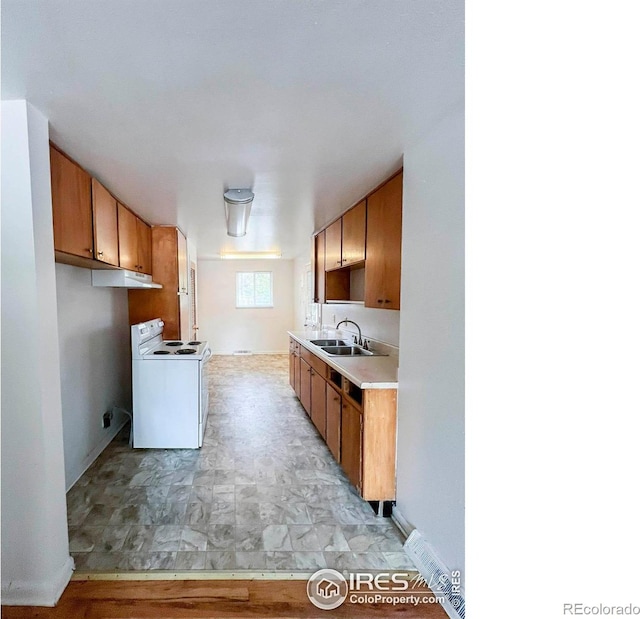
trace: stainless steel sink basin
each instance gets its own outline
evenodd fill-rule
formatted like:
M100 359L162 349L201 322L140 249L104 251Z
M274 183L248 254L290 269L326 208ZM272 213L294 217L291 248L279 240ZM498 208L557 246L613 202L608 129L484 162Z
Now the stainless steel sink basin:
M335 339L320 339L316 340L310 340L311 343L321 347L331 346L329 347L341 346L345 346L349 345L343 340Z
M371 351L363 349L359 347L351 346L326 346L321 349L330 355L343 356L355 356L360 355L369 356L373 356L375 353Z

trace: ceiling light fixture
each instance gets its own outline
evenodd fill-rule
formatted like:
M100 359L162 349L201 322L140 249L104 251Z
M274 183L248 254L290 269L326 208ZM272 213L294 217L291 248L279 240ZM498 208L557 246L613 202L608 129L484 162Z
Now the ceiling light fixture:
M252 259L256 260L269 259L280 259L282 256L281 252L275 251L270 251L266 252L221 252L220 255L221 259L228 260Z
M229 189L224 194L225 208L227 227L227 235L234 237L241 237L246 235L247 224L254 195L250 189Z

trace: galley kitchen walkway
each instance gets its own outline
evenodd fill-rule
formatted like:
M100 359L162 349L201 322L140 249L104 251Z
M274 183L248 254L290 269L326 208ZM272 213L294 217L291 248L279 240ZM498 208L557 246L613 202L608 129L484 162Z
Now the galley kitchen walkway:
M324 567L342 570L415 569L402 548L403 538L390 519L378 518L352 487L313 426L288 384L288 355L263 355L255 356L217 356L208 364L210 411L203 447L199 450L131 450L123 433L113 441L67 495L70 547L78 572L169 570L257 570L308 572Z

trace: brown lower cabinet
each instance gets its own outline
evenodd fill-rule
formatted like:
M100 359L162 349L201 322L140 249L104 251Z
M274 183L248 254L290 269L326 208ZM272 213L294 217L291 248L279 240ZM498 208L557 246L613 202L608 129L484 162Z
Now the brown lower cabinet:
M341 415L342 397L340 392L327 382L326 387L326 436L325 438L327 445L337 462L341 461Z
M289 382L292 389L296 392L296 385L295 374L296 364L295 359L296 355L292 345L290 342L289 359Z
M311 415L311 366L302 358L300 358L300 396L299 396L301 403L307 414Z
M294 355L294 390L299 400L301 396L301 366L300 361L301 361L298 350Z
M348 478L364 499L370 501L395 501L395 473L397 413L396 409L397 389L360 389L295 340L290 337L290 381L303 406L334 457L341 465Z
M311 371L311 418L317 430L326 442L326 394L327 384L324 375L312 368Z
M341 429L341 458L340 463L345 473L353 485L362 493L362 439L363 432L361 411L343 398L342 406Z

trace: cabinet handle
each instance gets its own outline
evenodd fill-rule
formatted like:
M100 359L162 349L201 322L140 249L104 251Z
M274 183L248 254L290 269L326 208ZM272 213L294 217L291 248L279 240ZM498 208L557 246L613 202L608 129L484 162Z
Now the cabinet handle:
M99 256L103 256L103 253L105 253L101 251L96 254Z
M339 398L338 397L334 397L333 400L333 401L337 401L335 402L339 401Z
M392 302L390 300L386 299L384 301L385 304Z
M93 254L93 250L90 248L86 248L86 250L84 250L91 254Z
M377 299L377 303L383 303L383 300L381 299Z

